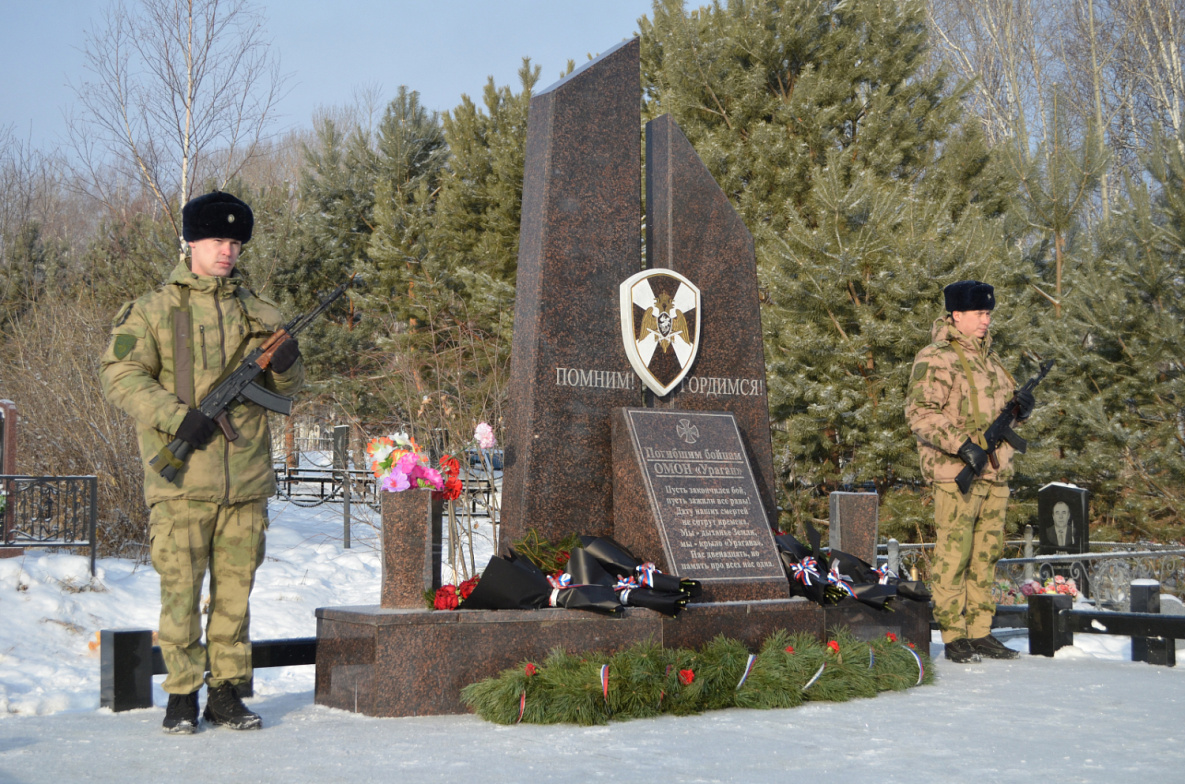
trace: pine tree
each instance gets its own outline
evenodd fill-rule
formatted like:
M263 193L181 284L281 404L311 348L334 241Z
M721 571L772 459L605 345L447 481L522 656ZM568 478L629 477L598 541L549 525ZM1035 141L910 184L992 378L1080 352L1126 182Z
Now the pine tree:
M841 1L754 0L719 3L687 13L673 0L655 5L654 21L643 20L643 70L649 115L671 112L755 235L761 281L771 413L784 482L783 504L801 518L812 514L796 491L872 482L882 491L899 481L919 478L914 441L904 417L904 396L913 355L929 341L931 322L941 314L941 287L962 277L990 280L1006 297L1021 284L1020 257L1005 245L1001 214L1008 208L1008 179L974 127L960 127L962 87L948 85L942 68L930 68L923 5L911 0L845 0Z
M1049 336L1065 391L1049 415L1062 453L1051 465L1055 478L1080 484L1093 492L1094 539L1149 539L1172 542L1185 535L1185 420L1185 374L1181 356L1185 341L1185 282L1181 275L1181 259L1185 257L1185 161L1176 140L1163 140L1147 156L1148 181L1128 181L1126 202L1116 205L1111 221L1100 226L1088 258L1070 279L1064 298L1065 316Z
M540 74L526 59L519 73L521 91L517 93L490 80L484 89L484 111L467 97L441 120L447 155L431 180L418 182L412 201L397 215L377 215L382 230L375 232L369 251L376 267L383 269L398 295L383 337L388 369L382 395L388 406L403 412L403 421L440 452L469 439L478 420L499 427L508 372L527 119L531 90Z

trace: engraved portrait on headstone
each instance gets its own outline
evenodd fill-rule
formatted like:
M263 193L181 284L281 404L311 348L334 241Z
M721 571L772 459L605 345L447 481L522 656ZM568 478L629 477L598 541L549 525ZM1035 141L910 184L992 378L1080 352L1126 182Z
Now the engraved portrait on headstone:
M1038 554L1043 555L1079 554L1089 552L1089 490L1068 484L1050 483L1038 490L1038 523L1039 541ZM1041 565L1041 579L1056 575L1073 579L1084 596L1090 596L1090 587L1084 562L1067 560L1063 562Z
M1089 491L1072 485L1057 483L1051 483L1041 488L1038 493L1038 528L1041 554L1070 553L1083 553L1089 551Z

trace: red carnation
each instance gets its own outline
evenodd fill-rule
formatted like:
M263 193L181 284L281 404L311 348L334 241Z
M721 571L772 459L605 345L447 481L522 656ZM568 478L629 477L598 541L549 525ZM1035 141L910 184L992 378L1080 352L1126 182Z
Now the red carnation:
M525 675L528 677L534 676L537 672L536 666L532 663L527 663L525 666Z
M785 652L789 654L793 654L795 651L794 647L791 645L789 645L785 647Z
M463 486L461 481L455 477L451 476L446 479L442 490L438 491L433 494L445 501L451 501L455 500L461 496L463 491Z
M437 591L434 600L434 608L440 610L455 610L458 606L458 599L455 586L451 584L441 586Z
M839 653L840 649L839 642L832 640L827 643L827 647L834 653Z
M890 642L897 642L897 638L896 634L891 632L886 632L886 636Z
M678 676L681 684L685 686L689 685L694 681L695 675L693 670L689 669L681 669Z
M446 455L440 458L440 465L443 473L452 478L456 478L459 473L460 465L457 459L449 455Z

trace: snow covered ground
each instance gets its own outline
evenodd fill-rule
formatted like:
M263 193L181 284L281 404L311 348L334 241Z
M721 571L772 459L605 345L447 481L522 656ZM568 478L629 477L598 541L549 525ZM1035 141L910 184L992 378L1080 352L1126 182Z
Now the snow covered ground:
M257 670L255 697L248 703L265 718L264 731L244 733L205 728L193 737L161 734L162 707L116 714L99 709L99 662L95 634L101 628L155 628L159 606L158 584L150 566L103 558L93 582L84 557L30 552L24 558L0 560L0 783L123 782L364 782L368 781L579 782L644 778L684 782L878 781L935 784L953 782L1106 782L1137 777L1165 783L1185 780L1185 670L1131 663L1128 639L1085 634L1052 659L1024 655L1016 661L957 666L941 660L941 643L933 645L939 679L935 685L843 704L814 703L788 711L728 710L690 717L623 722L595 728L491 725L473 716L375 719L313 705L313 667ZM380 570L374 525L354 521L352 550L342 549L340 506L303 509L273 501L266 559L251 602L256 639L315 635L315 607L378 603ZM1027 653L1027 638L1015 635L1006 644ZM155 702L166 700L156 677Z

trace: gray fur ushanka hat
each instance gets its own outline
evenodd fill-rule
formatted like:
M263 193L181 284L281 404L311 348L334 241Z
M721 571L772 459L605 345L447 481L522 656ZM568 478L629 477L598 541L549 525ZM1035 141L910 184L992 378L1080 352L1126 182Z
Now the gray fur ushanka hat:
M244 244L250 240L253 228L253 214L249 205L230 194L215 190L207 194L193 198L182 208L183 226L183 239L189 243L209 238L220 238L236 240Z

